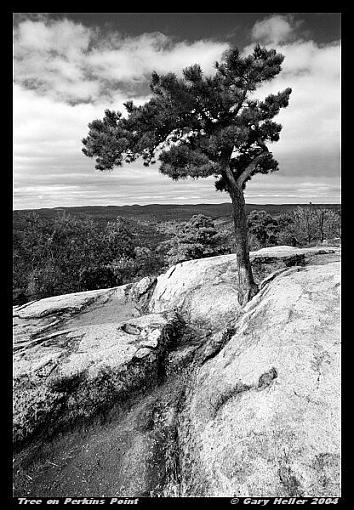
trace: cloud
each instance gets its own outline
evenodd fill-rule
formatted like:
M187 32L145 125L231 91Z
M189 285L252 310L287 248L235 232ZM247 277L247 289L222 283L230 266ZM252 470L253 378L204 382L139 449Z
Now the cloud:
M68 102L94 102L104 98L111 99L114 90L124 90L133 93L137 84L146 83L153 70L164 73L167 69L180 74L184 67L199 62L206 72L212 72L214 63L228 47L228 43L203 40L192 42L174 41L160 32L144 33L136 37L123 36L114 32L103 33L102 30L89 28L66 19L54 21L46 17L38 20L29 19L20 21L14 29L14 53L15 59L14 74L16 83L35 90L39 93Z
M213 178L175 182L158 173L158 164L146 169L139 161L108 173L94 171L94 162L81 154L81 139L87 135L87 124L96 118L102 118L105 108L123 111L123 104L130 95L138 105L149 99L146 83L151 70L180 72L186 65L198 62L207 73L213 72L213 64L228 46L226 42L203 40L191 42L173 40L158 32L131 37L86 27L65 18L55 22L43 15L31 20L23 16L15 26L14 43L15 65L14 106L14 208L25 208L86 205L119 205L133 203L227 202L229 196L214 191ZM247 54L258 40L266 40L264 26L270 27L268 47L276 47L285 57L282 71L278 77L257 91L256 96L261 98L290 86L293 90L288 108L282 110L277 119L283 126L280 141L271 146L281 170L274 175L254 177L246 188L246 200L251 203L298 202L337 202L339 198L340 120L340 43L336 41L326 45L319 45L315 41L298 39L295 25L288 16L285 20L289 27L281 31L278 16L258 21L253 30L254 42L244 50Z
M255 23L252 30L252 36L253 40L261 42L263 44L277 44L288 40L293 36L295 29L299 26L299 22L294 22L291 16L277 15L273 15Z
M292 90L288 107L281 110L275 120L284 126L280 135L280 141L270 147L279 162L281 171L289 176L295 173L302 176L311 175L332 176L339 180L340 154L340 128L341 84L340 77L341 49L339 40L321 46L312 40L296 39L297 24L291 24L291 18L286 19L281 16L274 16L256 23L252 32L255 39L265 38L266 28L269 29L267 48L274 48L285 56L280 75L256 91L255 96L261 99L272 93L276 93L290 86ZM242 50L247 55L254 47L254 42ZM289 36L295 39L289 42Z

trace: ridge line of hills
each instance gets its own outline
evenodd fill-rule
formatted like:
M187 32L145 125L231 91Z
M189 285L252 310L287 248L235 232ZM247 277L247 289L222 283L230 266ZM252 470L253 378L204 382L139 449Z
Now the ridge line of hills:
M138 204L118 206L111 205L107 206L80 206L14 210L13 215L13 221L20 220L23 215L31 212L35 212L43 217L52 218L63 212L73 215L82 216L89 216L95 219L113 219L117 216L134 217L137 219L152 219L159 221L164 221L173 220L184 221L189 219L196 214L203 214L214 218L230 216L232 212L232 207L231 202L222 202L224 203L212 204L205 203L197 204L156 204L138 205ZM264 210L273 215L277 215L288 212L298 207L309 205L310 204L246 204L246 212L248 213L253 210ZM326 208L340 210L342 204L312 204L316 207Z

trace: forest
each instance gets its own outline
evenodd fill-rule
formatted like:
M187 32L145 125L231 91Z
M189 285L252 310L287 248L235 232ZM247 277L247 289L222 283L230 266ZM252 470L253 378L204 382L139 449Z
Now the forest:
M203 206L136 206L116 208L71 208L70 211L57 209L26 211L14 211L13 246L13 304L18 305L41 298L75 292L114 287L138 280L146 276L155 276L162 273L174 264L188 260L231 253L235 251L232 219L229 215L228 204L207 204ZM331 205L309 205L280 206L255 206L247 209L248 237L250 251L269 246L284 245L307 247L322 244L339 245L341 233L341 215L339 206ZM115 217L117 210L122 214Z

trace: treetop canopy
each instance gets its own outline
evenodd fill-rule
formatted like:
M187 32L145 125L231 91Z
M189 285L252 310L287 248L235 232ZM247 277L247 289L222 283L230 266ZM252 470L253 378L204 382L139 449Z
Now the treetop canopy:
M106 110L104 118L90 123L88 136L82 140L84 155L96 158L96 169L101 170L110 170L125 163L129 163L141 157L145 166L155 163L157 153L161 165L159 171L175 180L191 177L195 178L217 176L216 187L220 190L228 189L224 171L227 164L234 178L243 186L256 173L268 173L278 170L278 165L265 143L278 141L282 126L272 120L287 103L292 89L288 88L276 94L271 94L262 101L249 97L259 86L275 77L280 71L284 57L273 49L268 50L257 45L250 55L242 57L237 49L231 49L224 54L221 63L216 63L216 73L206 77L198 64L185 68L181 78L170 72L161 76L153 72L150 86L153 96L143 106L135 106L131 100L124 104L128 114L125 119L120 112Z

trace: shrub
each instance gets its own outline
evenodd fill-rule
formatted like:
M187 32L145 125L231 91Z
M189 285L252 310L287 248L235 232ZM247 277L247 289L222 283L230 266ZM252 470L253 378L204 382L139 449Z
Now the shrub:
M279 228L278 221L270 215L270 214L263 210L259 211L258 210L254 210L249 213L247 220L248 224L248 229L250 237L249 239L251 243L255 244L255 238L259 242L259 247L263 247L277 244L277 236L279 232Z
M165 246L168 250L166 256L167 263L171 265L188 260L201 258L218 255L225 252L225 248L223 245L224 237L216 229L213 219L200 214L194 216L187 222L181 225L172 239L165 242Z

